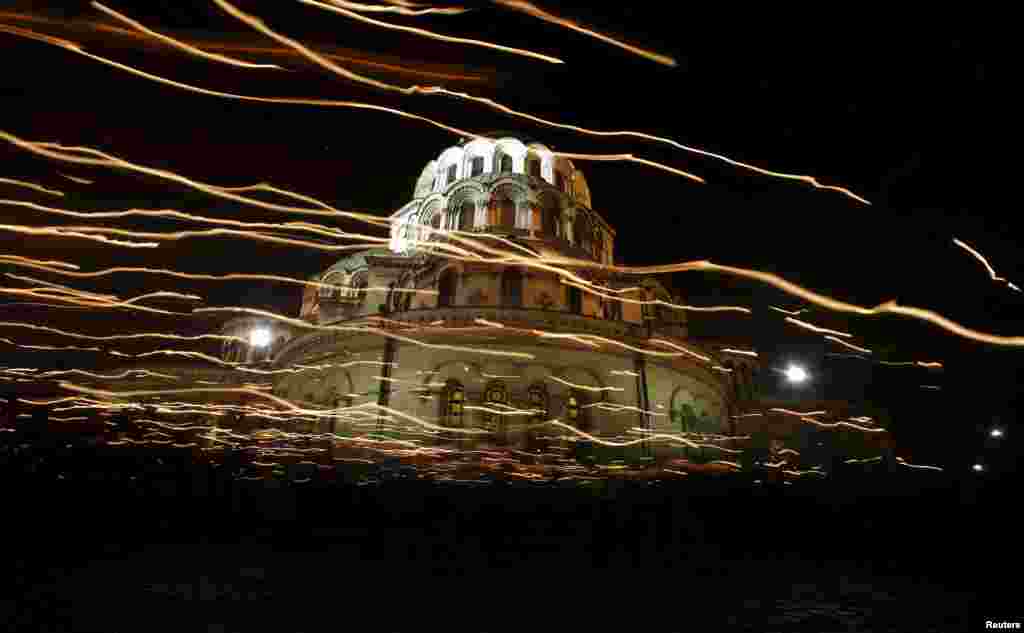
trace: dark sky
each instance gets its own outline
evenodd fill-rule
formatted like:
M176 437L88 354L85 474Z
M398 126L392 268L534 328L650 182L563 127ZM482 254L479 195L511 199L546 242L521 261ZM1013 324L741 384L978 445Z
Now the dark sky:
M1017 168L1018 118L1009 114L1014 85L993 63L1004 55L996 27L932 14L928 22L870 15L856 18L725 12L715 17L672 14L668 3L551 5L551 9L679 60L671 70L533 18L488 8L458 17L378 18L535 50L565 58L564 66L383 31L308 7L249 2L238 5L317 49L484 79L443 83L548 118L602 130L642 130L778 171L807 174L851 189L872 202L870 207L806 184L774 179L647 141L597 138L549 129L447 97L396 97L340 80L294 56L236 53L240 57L282 64L289 72L228 68L128 37L95 31L88 23L111 21L82 3L18 12L65 23L33 23L0 15L0 22L81 41L92 52L188 83L253 95L349 99L392 105L476 132L512 128L566 152L633 154L694 172L708 180L703 186L638 164L577 162L588 177L596 209L618 229L617 253L625 264L642 265L701 259L771 272L834 298L871 307L889 299L935 311L971 328L1002 334L1018 334L1024 296L990 279L983 266L951 242L956 236L982 252L1000 275L1024 287L1024 266L1018 253ZM422 165L458 139L447 132L385 114L315 107L237 103L160 86L53 47L0 34L8 63L0 89L4 130L26 138L92 146L215 184L240 185L264 181L323 198L342 208L386 215L409 199ZM860 361L825 358L824 353L847 351L784 323L767 305L794 308L801 302L755 282L695 272L677 275L671 282L694 304L737 303L754 308L753 316L694 319L694 330L710 336L736 336L757 348L772 367L788 358L803 359L816 373L819 397L865 397L894 411L894 427L908 455L926 461L973 460L980 445L978 427L1000 416L1013 443L1018 401L1017 377L1024 351L963 341L929 324L900 317L855 318L816 309L803 317L820 325L851 332L880 359L944 361L946 372L876 367ZM136 259L194 272L272 271L303 277L326 267L337 256L226 239L176 241L146 255L68 240L27 241L0 234L4 252L45 254L93 268ZM3 147L3 176L30 179L69 191L65 206L86 210L165 207L230 217L280 220L142 177L49 163ZM275 46L204 2L132 3L110 1L110 5L178 38L248 47ZM296 312L299 293L291 286L236 284L192 287L211 303L265 305ZM172 280L122 276L96 289L182 289ZM406 85L443 82L354 65L352 69ZM50 224L59 220L11 212L21 223ZM95 179L94 186L74 185L57 172ZM148 222L145 226L167 231L182 224ZM4 197L25 197L26 192L3 189ZM29 318L57 320L52 310Z

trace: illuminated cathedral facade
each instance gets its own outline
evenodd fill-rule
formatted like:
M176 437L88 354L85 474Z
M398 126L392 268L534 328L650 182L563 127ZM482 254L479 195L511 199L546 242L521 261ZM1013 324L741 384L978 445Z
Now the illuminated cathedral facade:
M272 367L318 367L322 369L285 374L275 381L274 393L302 407L339 409L373 402L398 413L379 417L423 420L440 428L480 429L473 442L526 449L537 439L539 422L554 419L594 436L626 438L638 432L729 434L739 402L753 399L757 359L724 357L687 339L686 312L663 305L682 302L655 278L626 277L609 271L615 252L615 230L596 209L583 173L542 145L507 137L494 140L477 139L448 148L423 168L410 201L393 214L389 247L354 253L312 277L303 297L299 317L309 324L333 329L296 327L251 316L229 322L223 332L248 340L258 331L261 341L224 344L225 361L261 361ZM540 261L566 260L557 267L577 275L577 281L552 269L509 262L509 253ZM341 416L332 431L341 433L352 424L351 416ZM456 248L466 236L477 244L460 255ZM441 442L446 434L432 433Z

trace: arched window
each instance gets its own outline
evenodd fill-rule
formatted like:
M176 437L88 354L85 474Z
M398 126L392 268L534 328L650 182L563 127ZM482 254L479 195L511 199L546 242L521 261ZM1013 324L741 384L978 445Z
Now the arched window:
M517 307L522 306L523 275L518 269L508 268L502 274L502 305Z
M440 415L442 423L447 426L454 427L461 427L462 423L465 397L464 389L461 383L453 379L447 382L443 391L441 402L441 410Z
M500 158L499 167L499 173L513 173L513 161L512 156L507 154L503 154Z
M578 390L571 390L566 401L566 419L569 424L581 430L585 430L589 427L587 419L585 406L586 402L584 396Z
M474 224L475 204L470 200L464 200L458 204L456 209L458 216L457 224L458 230L465 231L472 229Z
M570 312L576 314L582 314L582 291L577 287L569 285L566 285L567 293L567 305Z
M531 418L533 422L543 422L547 420L549 416L547 391L543 385L532 385L528 391L528 396L531 410L533 411Z
M488 383L485 393L485 403L488 408L501 411L507 407L508 403L508 392L503 383L497 382ZM497 434L497 440L501 442L504 438L505 424L505 416L500 413L485 411L484 416L486 427Z
M500 225L504 228L508 228L510 229L515 227L516 205L512 199L506 197L501 199L500 206Z
M484 158L481 156L476 156L471 159L471 176L477 176L482 174L484 170Z
M438 307L450 307L453 305L457 287L457 277L456 272L450 268L441 273L438 284Z
M527 171L528 175L541 180L541 161L536 158L530 158L527 162Z
M434 213L430 220L430 226L434 229L440 229L442 216L442 213L439 211Z
M446 184L451 184L456 180L457 170L457 165L453 163L454 164L449 165L447 169L446 180Z
M593 247L593 252L595 260L599 262L604 262L604 241L603 236L599 230L594 232Z
M542 224L544 233L556 237L560 235L558 217L558 212L557 203L549 197L541 201Z
M578 213L576 217L573 229L573 236L576 245L586 251L591 251L591 244L593 237L593 230L590 222L586 215L582 213Z
M554 172L555 184L556 188L560 191L565 191L565 179L563 173L557 170Z

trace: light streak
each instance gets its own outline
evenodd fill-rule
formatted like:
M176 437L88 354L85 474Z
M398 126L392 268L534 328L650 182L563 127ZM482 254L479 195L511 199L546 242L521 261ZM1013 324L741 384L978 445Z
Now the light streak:
M548 378L571 388L598 393L606 391L612 391L621 392L626 391L622 388L616 387L595 387L573 383L564 379L549 374Z
M661 344L699 359L705 362L712 362L712 358L701 355L673 342L663 339L653 339L652 337L651 342Z
M9 184L32 189L41 192L56 196L61 196L62 198L65 194L59 191L46 188L42 186L29 182L6 178L0 178L0 183Z
M616 375L623 375L633 377L638 377L640 374L629 370L610 370L609 374Z
M922 390L923 389L934 390L941 390L941 387L936 385L921 385Z
M94 184L94 181L61 173L57 172L60 176L77 183L89 185Z
M831 335L852 338L852 334L841 332L826 328L819 327L809 323L790 317L786 317L784 320L798 326L818 333L831 334Z
M486 320L482 318L477 318L473 321L476 323L490 327L499 328L506 328L503 324Z
M423 29L380 21L360 14L343 7L340 3L328 4L314 0L298 0L300 3L326 10L372 25L387 29L400 31L446 42L482 47L532 58L554 64L564 64L564 60L523 49L504 46L485 41L444 35ZM213 0L223 9L254 27L250 22L242 17L253 18L242 13L222 0ZM256 28L265 34L269 35L271 30Z
M224 311L258 315L278 320L302 328L319 330L373 333L400 341L411 343L429 349L447 349L453 351L464 351L481 354L515 358L534 359L533 355L526 353L474 348L461 346L428 343L376 328L332 325L316 325L267 311L241 307L217 307L215 308L202 308L194 309L192 313Z
M661 305L666 307L685 311L708 312L719 312L732 311L750 314L751 310L737 306L709 306L705 307L684 305L676 304L657 299L651 300L638 300L614 296L597 291L592 283L586 285L573 283L560 280L562 284L578 288L594 295L620 302L641 305ZM602 286L602 290L609 290L604 288ZM638 290L636 289L626 289L629 290Z
M857 346L849 343L830 335L826 335L824 338L831 341L838 343L846 347L863 353L870 354L873 352L868 349Z
M819 410L821 411L814 411L803 413L790 410L782 408L772 408L768 410L774 412L779 412L784 413L789 415L802 416L827 415L827 411Z
M940 467L928 465L913 464L906 462L902 457L896 457L896 461L900 464L908 467L922 469L934 470L939 471L943 471L944 469Z
M842 187L823 185L813 177L772 171L730 159L725 156L687 146L667 138L631 131L598 131L550 121L511 109L488 99L437 87L424 88L417 86L405 89L364 77L339 67L332 62L302 45L269 29L258 20L239 11L221 0L213 0L222 8L249 25L325 68L351 80L363 82L381 89L409 94L413 93L447 95L483 103L499 111L554 127L571 130L595 136L632 136L669 144L685 151L710 157L769 176L805 182L817 188L837 191L866 204L871 203ZM87 52L75 43L14 27L0 25L2 31L54 45L147 79L198 93L233 99L273 103L315 105L326 107L351 107L389 112L407 118L422 121L462 136L485 138L421 116L372 104L332 100L258 97L216 91L171 80ZM628 154L619 159L652 165L703 182L697 177L667 166L636 158ZM559 153L562 157L588 159L588 155ZM612 160L606 156L594 160Z
M751 350L744 350L729 348L722 348L721 351L725 353L755 357L758 357L758 352Z
M325 0L331 4L356 11L369 12L391 12L409 16L418 16L431 14L450 15L456 15L469 12L470 9L462 7L430 7L422 9L414 9L409 7L423 6L417 4L393 0L391 5L372 5L350 2L343 0Z
M320 225L303 222L271 223L261 222L244 222L236 220L198 216L171 209L131 209L123 211L99 212L79 212L18 200L0 199L0 204L25 207L51 214L90 219L99 218L120 218L136 216L173 218L193 222L223 225L249 229L283 229L308 232L328 237L349 239L354 238L382 242L383 238L359 234L354 234ZM175 235L169 234L155 233L151 235ZM137 235L150 235L143 232Z
M91 6L145 34L159 41L198 57L237 67L259 69L282 69L274 64L261 64L248 62L213 53L209 53L191 45L152 30L140 23L93 0Z
M805 309L799 309L795 311L788 311L784 309L773 306L769 306L770 309L786 314L790 316L797 316L802 313L808 311Z
M155 248L159 246L159 243L153 242L131 242L113 239L100 235L73 232L56 227L33 227L18 225L14 225L0 224L0 230L31 235L47 235L61 237L71 237L90 240L106 244L131 248ZM4 134L0 131L0 135Z
M720 371L724 373L732 373L733 369L728 368L716 365L711 368L711 369Z
M967 251L982 263L993 281L1007 282L1007 279L997 276L994 270L983 256L977 251L959 239L954 238L953 243Z
M275 281L319 288L336 288L336 284L329 284L305 279L269 274L243 273L233 273L222 275L187 273L171 270L140 267L117 267L91 272L83 272L69 269L78 269L76 265L58 261L44 261L13 255L0 255L0 262L32 268L66 276L82 278L106 276L117 273L139 273L165 275L186 279L208 281L254 280ZM437 290L408 288L393 288L394 292L436 295ZM388 290L388 288L368 288L364 290Z
M677 64L676 59L634 46L582 26L570 20L556 16L545 11L533 4L524 0L491 0L496 4L512 10L524 13L539 19L577 32L602 41L654 62L674 68Z
M761 413L748 413L744 414L740 414L732 416L734 418L757 417L763 416L765 414Z
M522 376L514 375L499 375L489 374L481 371L481 376L485 378L496 379L520 379Z
M89 226L73 226L63 230L76 232L83 235L93 236L97 234L108 234L145 239L150 239L174 241L198 237L210 237L222 235L226 235L254 240L301 247L330 252L348 251L364 249L370 246L388 243L389 239L364 236L370 243L360 243L348 245L333 245L275 236L271 234L223 228L218 228L188 231L169 232L165 233L136 231L109 227Z

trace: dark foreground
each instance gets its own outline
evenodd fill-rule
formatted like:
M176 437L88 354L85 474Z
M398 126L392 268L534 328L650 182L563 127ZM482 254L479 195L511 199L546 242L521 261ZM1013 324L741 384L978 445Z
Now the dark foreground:
M694 477L674 482L532 484L505 482L462 484L370 477L365 483L236 480L206 467L130 473L97 460L65 467L52 458L46 467L8 455L3 458L4 544L11 567L0 609L0 621L14 631L317 631L342 629L391 631L604 630L703 631L984 631L984 618L1024 616L1016 591L1014 496L1001 505L1002 493L990 487L975 494L941 473L866 476L767 487L742 477Z

